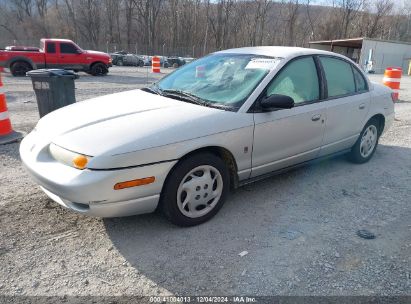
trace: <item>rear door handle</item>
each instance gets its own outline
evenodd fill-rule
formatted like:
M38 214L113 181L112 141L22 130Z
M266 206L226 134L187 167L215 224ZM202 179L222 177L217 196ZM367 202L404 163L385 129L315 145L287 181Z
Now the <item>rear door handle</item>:
M312 121L317 121L321 118L321 114L317 114L313 116L312 117Z
M364 103L359 105L359 109L361 110L365 108L365 104Z

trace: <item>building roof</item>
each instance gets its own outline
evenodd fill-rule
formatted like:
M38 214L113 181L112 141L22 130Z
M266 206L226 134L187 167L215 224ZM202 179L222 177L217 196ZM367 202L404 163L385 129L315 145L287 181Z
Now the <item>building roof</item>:
M349 47L360 48L362 45L364 38L351 38L349 39L343 39L331 40L315 41L309 42L310 45L313 44L329 45L338 46Z
M257 47L247 47L230 49L222 51L216 52L217 53L245 54L253 54L257 55L274 57L287 58L292 58L298 56L304 55L321 54L331 55L335 56L336 54L331 52L314 49L306 48L294 47L272 46L259 46Z
M390 43L404 44L408 44L411 45L411 42L398 41L386 40L371 38L361 37L357 37L359 38L338 39L332 40L314 41L310 41L309 44L331 45L335 46L350 47L357 48L361 48L364 40L375 41L385 42Z

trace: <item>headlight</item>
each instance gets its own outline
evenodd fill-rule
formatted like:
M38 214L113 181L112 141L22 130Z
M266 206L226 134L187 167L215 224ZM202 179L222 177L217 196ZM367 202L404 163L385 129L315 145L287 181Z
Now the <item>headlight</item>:
M88 163L91 159L92 157L67 150L52 143L52 144L49 145L49 151L53 158L62 163L68 166L69 166L82 170L86 168Z

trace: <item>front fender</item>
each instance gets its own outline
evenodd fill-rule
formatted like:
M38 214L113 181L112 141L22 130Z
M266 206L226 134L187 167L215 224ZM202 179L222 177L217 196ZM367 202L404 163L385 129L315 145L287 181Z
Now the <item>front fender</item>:
M211 146L223 148L231 152L236 161L239 172L251 169L251 157L253 134L253 125L245 127L197 138L143 150L135 151L114 155L106 155L94 157L88 165L90 169L98 169L121 168L137 166L141 166L149 164L178 160L187 154L193 151Z

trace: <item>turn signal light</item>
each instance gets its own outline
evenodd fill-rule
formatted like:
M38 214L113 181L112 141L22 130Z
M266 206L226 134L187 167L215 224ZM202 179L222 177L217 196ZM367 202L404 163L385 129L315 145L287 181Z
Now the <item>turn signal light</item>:
M85 169L88 162L88 161L87 157L82 155L77 155L73 160L73 164L75 168L80 169Z
M114 185L114 190L119 190L127 188L139 186L153 183L155 181L155 177L153 176L149 177L146 177L144 178L127 181L121 182Z

